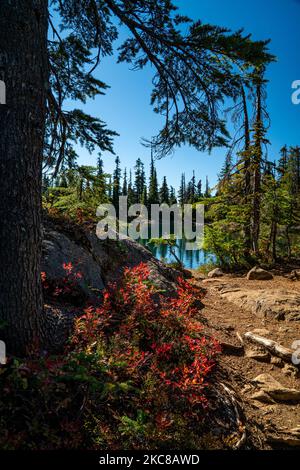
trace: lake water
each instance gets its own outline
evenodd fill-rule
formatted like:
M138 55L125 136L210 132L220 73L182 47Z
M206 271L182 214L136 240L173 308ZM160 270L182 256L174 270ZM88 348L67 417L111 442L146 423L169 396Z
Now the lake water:
M185 240L177 240L176 247L173 247L172 249L180 260L185 268L190 269L195 269L201 265L215 261L215 257L212 253L208 253L201 249L197 250L186 250L186 244ZM176 260L170 251L170 247L166 245L159 245L159 246L143 241L143 245L148 247L156 258L165 262L170 263L176 262Z

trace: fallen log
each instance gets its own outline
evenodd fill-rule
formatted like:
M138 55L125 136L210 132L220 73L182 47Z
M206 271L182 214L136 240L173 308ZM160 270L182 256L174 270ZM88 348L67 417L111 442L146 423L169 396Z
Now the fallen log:
M261 336L255 334L251 332L244 333L244 337L254 343L265 348L266 349L272 354L283 359L283 360L287 362L291 362L292 360L292 356L294 352L290 349L285 347L274 341Z

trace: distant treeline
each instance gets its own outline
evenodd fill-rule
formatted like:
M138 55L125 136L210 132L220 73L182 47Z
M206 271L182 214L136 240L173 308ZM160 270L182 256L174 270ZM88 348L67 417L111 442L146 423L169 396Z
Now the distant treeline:
M161 183L159 185L157 171L153 157L151 159L149 177L147 178L144 164L140 158L137 159L133 170L121 169L121 162L118 155L115 160L115 168L112 174L107 174L104 169L103 159L99 156L96 167L90 166L80 166L76 165L72 168L63 169L53 182L48 174L44 176L43 185L43 192L47 199L51 198L51 194L56 200L57 196L60 200L54 204L59 206L70 199L74 202L82 202L89 200L93 197L97 198L97 203L106 202L110 201L118 208L119 196L128 196L128 205L140 203L150 207L151 204L160 204L165 203L170 205L178 203L183 204L193 204L211 196L211 191L207 176L205 179L205 184L202 183L202 179L196 180L195 171L193 171L191 179L187 181L184 172L181 176L180 186L177 190L167 182L167 177L163 176Z

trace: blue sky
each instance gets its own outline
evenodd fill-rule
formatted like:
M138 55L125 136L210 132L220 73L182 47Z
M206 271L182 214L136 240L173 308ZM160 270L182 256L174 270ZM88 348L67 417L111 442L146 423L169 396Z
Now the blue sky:
M270 66L267 76L269 80L267 104L272 123L268 136L272 144L269 148L269 157L272 161L277 158L279 150L285 143L289 145L300 145L299 133L300 121L300 106L293 105L291 101L291 85L294 80L300 80L300 0L253 0L249 3L238 0L175 0L174 3L180 8L180 12L192 18L232 29L244 28L246 33L252 33L254 39L271 39L270 51L277 56L277 62ZM84 110L103 119L111 129L116 130L120 135L115 141L115 151L120 156L122 167L133 168L136 159L140 157L144 162L147 170L150 162L149 150L141 145L141 138L153 136L161 126L161 117L154 114L150 105L151 80L153 72L149 69L135 72L131 71L126 64L116 64L113 56L103 60L95 75L111 86L106 95L87 103ZM194 168L197 177L204 180L207 174L212 185L215 184L217 175L224 161L225 149L213 150L211 155L200 153L188 146L175 150L174 155L156 162L159 178L166 174L169 183L178 188L181 172L185 172L189 179ZM80 164L96 164L96 155L90 155L84 150L79 148ZM103 155L105 170L112 173L114 166L114 156L107 153Z

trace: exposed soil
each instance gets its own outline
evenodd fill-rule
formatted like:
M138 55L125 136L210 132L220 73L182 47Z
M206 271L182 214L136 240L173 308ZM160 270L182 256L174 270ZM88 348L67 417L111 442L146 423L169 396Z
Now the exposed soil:
M300 403L280 402L269 404L262 403L250 398L258 389L250 382L260 374L267 373L286 387L300 390L300 373L298 377L286 375L283 368L285 362L275 359L278 364L272 363L270 358L264 363L246 356L246 351L252 348L251 343L246 342L243 350L229 351L225 347L219 360L218 373L223 374L227 383L237 394L244 410L247 432L252 435L252 441L255 447L268 450L276 445L270 442L275 438L282 435L282 431L286 432L300 425ZM282 276L275 276L273 280L267 281L250 281L243 277L237 277L233 275L225 275L218 279L203 284L202 275L193 270L194 282L198 285L207 289L207 294L203 301L205 306L201 313L208 320L207 330L222 343L228 343L238 348L242 346L237 333L244 339L244 333L258 329L269 330L264 336L277 342L286 347L291 348L294 341L300 339L300 322L292 322L258 318L253 312L241 308L220 296L220 291L224 288L261 289L286 289L290 291L300 292L300 282L290 280ZM285 448L288 444L282 443L278 447Z

